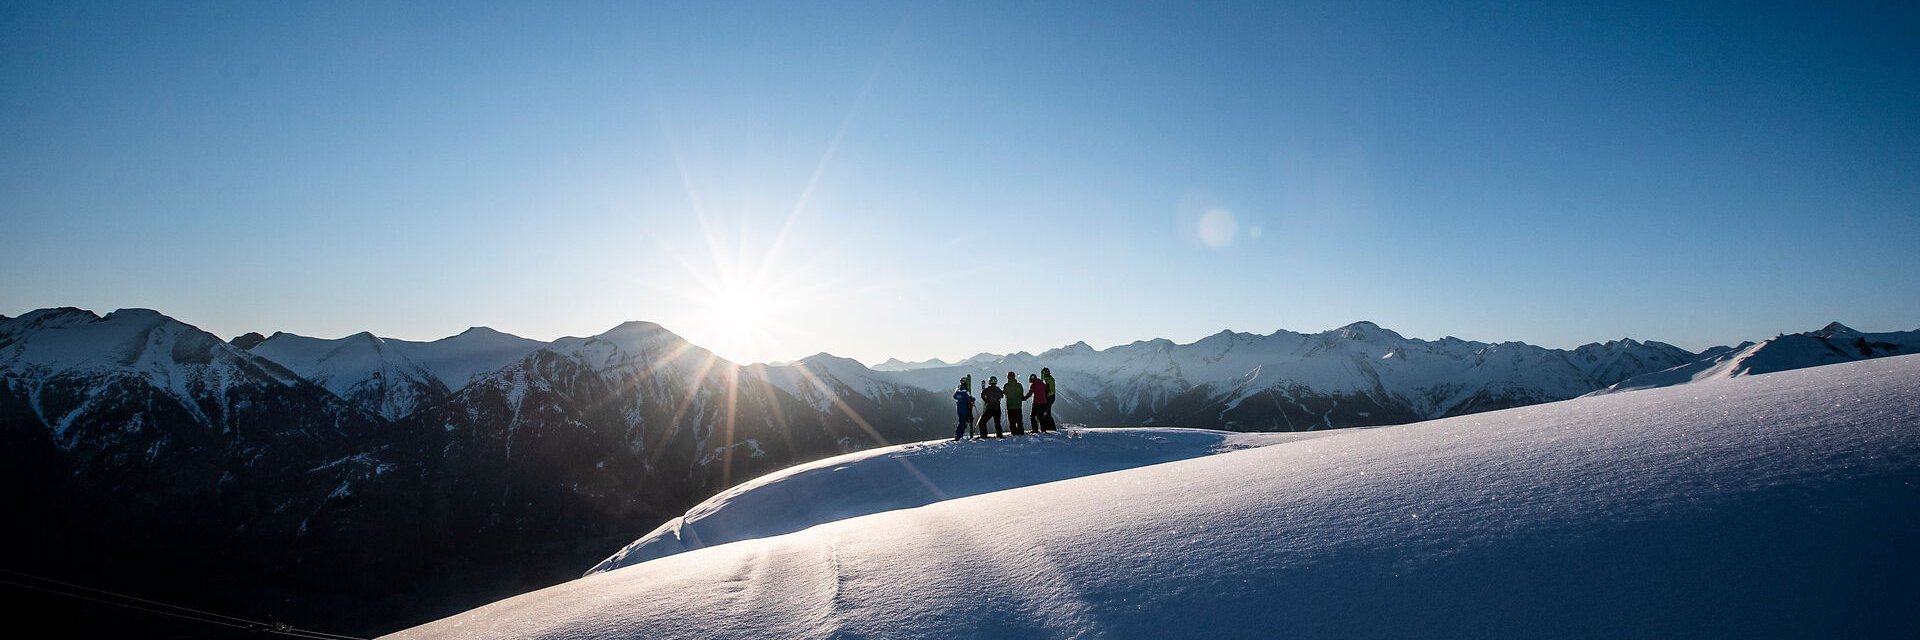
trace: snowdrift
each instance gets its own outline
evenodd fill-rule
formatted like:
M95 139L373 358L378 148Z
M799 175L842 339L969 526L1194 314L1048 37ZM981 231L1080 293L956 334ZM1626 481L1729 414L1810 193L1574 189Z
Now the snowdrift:
M1078 430L990 441L934 441L873 449L797 466L744 483L693 507L686 515L669 521L594 567L589 573L615 569L707 546L794 532L819 524L891 510L923 506L934 502L1254 447L1328 435L1336 432L1249 434L1177 428L1142 428L1117 430Z
M887 637L1916 637L1920 625L1920 548L1911 537L1920 520L1920 356L1906 356L1570 401L1330 436L972 496L827 523L784 535L710 547L585 577L396 634L397 638Z

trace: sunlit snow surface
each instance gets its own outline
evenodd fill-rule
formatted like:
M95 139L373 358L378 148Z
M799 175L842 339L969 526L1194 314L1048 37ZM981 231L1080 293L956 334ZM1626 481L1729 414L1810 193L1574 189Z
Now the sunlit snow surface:
M500 638L1415 637L1914 637L1920 634L1920 467L1920 356L1906 356L1577 400L1402 426L1371 429L1002 491L832 522L784 535L709 547L575 580L397 634L405 638ZM974 474L1005 474L1008 467L985 457Z
M874 449L800 465L744 483L695 506L685 516L669 521L592 569L605 571L703 547L794 532L814 525L890 510L916 507L946 500L1125 469L1334 434L1330 432L1251 434L1192 429L1145 428L1087 430L986 441L934 441Z

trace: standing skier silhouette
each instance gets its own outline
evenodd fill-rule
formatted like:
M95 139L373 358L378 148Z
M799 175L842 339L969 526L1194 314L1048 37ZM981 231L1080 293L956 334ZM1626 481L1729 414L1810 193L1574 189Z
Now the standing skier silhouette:
M1046 382L1037 375L1030 374L1028 386L1031 392L1032 406L1032 427L1035 433L1039 433L1044 430L1048 408L1046 403L1049 398L1050 390Z
M1052 413L1059 395L1059 388L1048 368L1042 367L1040 375L1045 387L1044 402L1036 402L1039 412L1037 427L1044 426L1045 431L1057 431L1057 425Z
M986 425L990 419L993 423L995 428L995 438L1006 438L1002 425L1001 418L1000 401L1005 394L998 385L996 377L990 376L981 393L981 398L984 402L984 408L979 417L978 424L979 437L983 439L987 438Z
M1010 371L1007 374L1008 381L1003 389L1007 408L1007 417L1011 434L1015 436L1019 436L1024 434L1021 404L1027 397L1014 372Z
M975 400L973 395L969 392L970 379L963 379L952 396L956 402L956 407L958 415L958 423L954 440L959 441L967 434L971 421Z

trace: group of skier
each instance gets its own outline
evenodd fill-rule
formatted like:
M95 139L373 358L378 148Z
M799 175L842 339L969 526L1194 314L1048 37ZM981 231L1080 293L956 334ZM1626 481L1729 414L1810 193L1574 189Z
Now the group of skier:
M1027 387L1023 389L1014 372L1009 370L1005 387L1000 386L997 376L990 376L977 399L985 404L975 419L976 399L972 392L972 375L963 376L954 394L959 421L954 440L958 441L977 431L976 438L1008 437L1002 428L1001 404L1004 399L1007 411L1007 424L1013 436L1025 435L1021 413L1022 403L1031 400L1030 418L1033 433L1058 430L1051 411L1059 390L1049 370L1043 367L1039 374L1030 374ZM986 431L988 421L993 422L994 436L989 436Z

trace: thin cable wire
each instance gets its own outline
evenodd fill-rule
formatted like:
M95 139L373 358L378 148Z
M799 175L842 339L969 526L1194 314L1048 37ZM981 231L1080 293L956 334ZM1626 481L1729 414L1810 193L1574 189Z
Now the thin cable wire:
M55 595L77 599L197 622L222 626L249 632L262 633L270 633L313 640L338 640L346 637L307 631L280 625L256 622L238 623L164 610L157 608L115 601L83 594L71 593L36 585L27 584L4 579L0 579L0 583Z
M220 625L244 630L250 628L246 625L219 620L210 619L157 609L80 594L71 593L36 585L28 584L4 579L0 579L0 584L9 585L59 596L80 599L108 605L122 607L181 618L204 623Z
M118 602L108 599L0 578L0 583L55 595L148 612L198 622L255 632L262 632L314 640L364 640L357 637L295 628L283 623L268 623L204 611L183 606L150 600L6 569L0 569L2 573L127 600L132 602ZM143 606L135 602L153 606Z
M77 589L125 599L152 605L176 609L210 617L224 619L243 624L250 624L254 621L226 615L196 610L188 607L155 601L90 587L8 569L0 569L0 573L4 573L19 577L57 585L73 589Z

